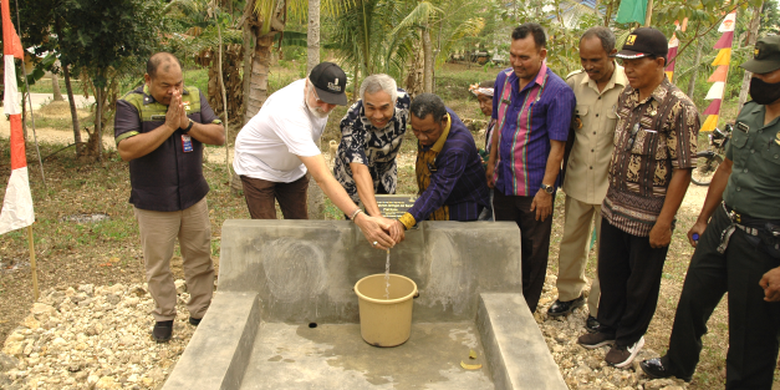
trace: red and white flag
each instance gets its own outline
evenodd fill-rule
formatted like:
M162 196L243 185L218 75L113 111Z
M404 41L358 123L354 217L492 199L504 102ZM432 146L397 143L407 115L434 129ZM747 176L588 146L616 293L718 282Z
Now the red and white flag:
M18 91L14 58L23 59L23 48L10 17L9 0L2 0L3 41L4 45L4 71L4 113L9 116L10 124L11 176L9 180L0 215L0 234L29 226L34 222L34 215L32 198L30 190L25 150L25 143L22 129L20 100Z

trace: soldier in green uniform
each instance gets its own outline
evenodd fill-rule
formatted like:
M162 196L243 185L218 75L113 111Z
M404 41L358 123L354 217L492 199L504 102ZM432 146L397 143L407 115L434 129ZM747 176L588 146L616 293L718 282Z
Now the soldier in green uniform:
M707 321L724 294L728 292L729 326L726 389L771 389L777 360L780 329L780 201L780 36L770 36L758 40L754 58L740 66L753 73L750 86L751 101L744 106L738 116L725 159L713 178L700 215L687 235L695 248L678 305L667 355L640 363L642 368L652 378L675 376L690 381L698 361Z

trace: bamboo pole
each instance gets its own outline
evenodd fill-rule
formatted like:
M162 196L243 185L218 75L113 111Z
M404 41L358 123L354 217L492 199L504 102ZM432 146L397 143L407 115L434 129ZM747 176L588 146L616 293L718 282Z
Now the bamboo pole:
M216 17L219 40L219 48L218 65L220 84L222 94L223 108L225 119L224 125L225 133L225 161L227 174L229 182L232 177L229 159L230 150L229 145L229 118L227 98L227 93L224 81L223 68L223 43L221 31L221 21Z
M646 27L650 27L652 18L653 4L653 0L648 0L648 2L646 14L646 18L644 26Z
M30 259L32 279L33 284L34 300L37 301L39 297L39 291L37 273L37 269L33 237L32 225L28 225L27 229L28 231L28 238L30 254Z

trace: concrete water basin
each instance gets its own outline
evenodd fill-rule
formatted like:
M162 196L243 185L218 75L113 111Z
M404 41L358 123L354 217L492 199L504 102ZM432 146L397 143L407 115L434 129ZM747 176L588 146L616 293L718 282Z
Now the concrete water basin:
M361 340L357 298L351 288L363 276L384 272L386 253L371 248L355 225L344 221L228 220L223 227L218 291L210 308L163 388L173 389L567 389L521 294L519 231L513 222L422 222L419 228L407 232L406 240L391 251L391 272L409 277L417 284L420 295L414 302L411 336L407 342L394 348L377 348Z

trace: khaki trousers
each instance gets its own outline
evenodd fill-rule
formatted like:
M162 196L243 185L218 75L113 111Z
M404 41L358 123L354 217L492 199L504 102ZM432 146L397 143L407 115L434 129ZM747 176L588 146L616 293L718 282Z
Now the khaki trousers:
M138 221L146 271L146 277L149 291L155 302L155 307L152 313L156 321L166 321L175 319L177 295L172 273L170 269L170 261L173 255L175 240L178 238L183 260L183 269L190 297L187 307L191 317L201 319L211 303L214 284L214 270L210 253L211 232L206 197L183 211L164 212L145 210L135 208L135 214Z
M558 299L565 302L578 298L582 293L587 283L585 272L588 256L590 239L592 234L592 227L595 220L597 243L597 249L600 238L601 205L595 205L582 202L567 195L565 199L565 219L563 235L560 246L559 257L559 269L557 283ZM591 316L597 317L597 313L600 294L599 280L597 274L593 280L588 300L588 307Z

